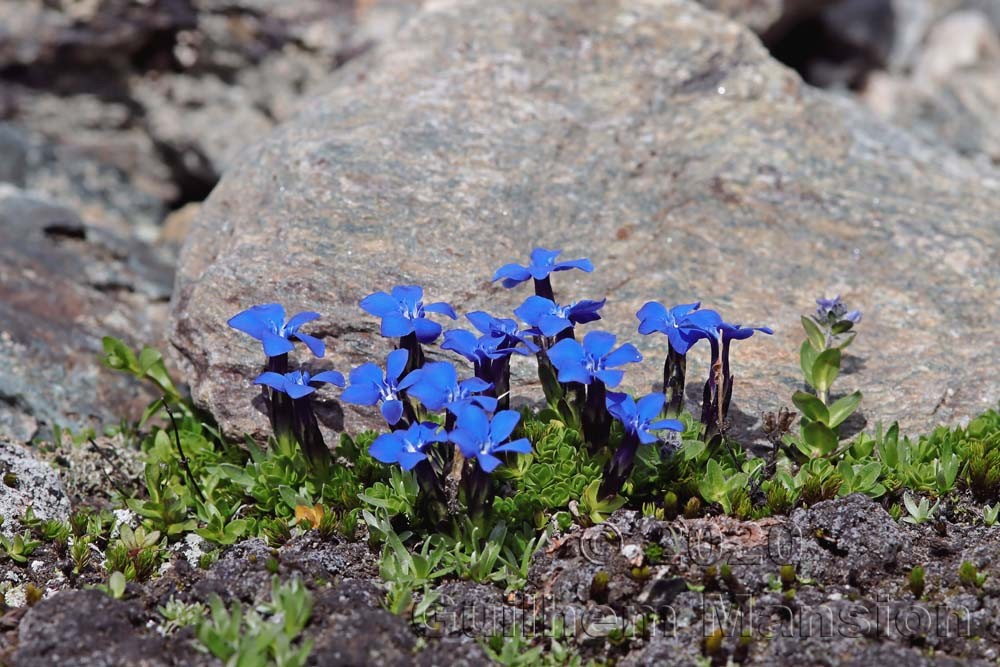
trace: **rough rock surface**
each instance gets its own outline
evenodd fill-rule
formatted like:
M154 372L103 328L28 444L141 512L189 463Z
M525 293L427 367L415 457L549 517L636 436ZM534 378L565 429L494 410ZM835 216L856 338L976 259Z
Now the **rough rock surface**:
M698 0L705 7L724 14L737 21L746 25L765 38L775 39L797 22L810 18L827 5L831 4L836 0Z
M128 173L138 189L168 203L202 199L246 143L267 133L274 124L290 116L302 96L311 94L333 69L390 35L421 3L417 0L344 1L306 0L287 2L280 0L107 0L51 2L40 0L1 0L0 13L0 119L8 118Z
M599 269L593 275L558 274L555 288L563 300L608 296L602 325L639 344L648 361L625 377L627 386L644 392L657 383L663 341L636 335L634 313L649 298L676 304L700 299L735 321L773 325L778 333L742 343L735 353L737 427L748 427L761 411L778 408L798 386L799 315L819 296L839 294L866 313L838 388L865 390L864 414L871 420L900 420L905 431L958 420L997 404L1000 386L981 375L1000 361L1000 341L995 325L999 236L995 204L1000 178L895 130L848 101L805 87L794 73L772 61L751 32L683 0L531 3L508 0L485 7L469 2L437 3L408 25L393 44L345 67L304 113L247 152L207 201L183 252L172 309L171 337L198 404L211 410L229 435L266 432L266 419L254 406L250 382L262 363L259 345L225 326L228 317L251 304L280 301L292 312L309 307L325 315L309 329L328 340L328 363L343 371L390 349L391 342L378 339L378 323L356 306L361 296L396 284L422 283L432 300L446 299L460 311L484 308L503 314L527 297L527 287L511 293L488 283L494 266L526 258L532 245L564 248L569 257L588 255ZM527 361L517 366L516 393L538 397ZM373 411L344 406L348 428L371 422ZM701 349L689 372L704 373Z
M156 343L162 333L167 300L171 291L172 270L150 245L85 223L76 213L45 196L0 183L0 354L6 361L0 372L0 433L25 442L33 437L40 428L56 424L77 429L117 422L124 415L138 415L148 398L134 383L101 367L98 362L102 335L113 335L132 343Z
M67 520L70 510L70 503L55 469L34 457L30 448L0 436L0 518L0 534L10 537L22 529L18 520L30 505L38 518Z

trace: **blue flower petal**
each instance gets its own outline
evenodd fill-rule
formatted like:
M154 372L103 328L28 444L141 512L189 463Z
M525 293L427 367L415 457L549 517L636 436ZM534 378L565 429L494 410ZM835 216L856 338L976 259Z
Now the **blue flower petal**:
M227 323L232 328L248 334L256 339L261 340L265 331L272 331L279 330L284 322L285 316L285 309L279 304L274 303L257 305L241 312L229 319Z
M413 319L412 325L419 343L426 344L433 343L440 335L442 331L441 325L431 320L424 318Z
M305 344L312 353L312 354L318 358L322 358L325 353L325 343L321 340L312 336L299 332L293 334L293 336Z
M641 444L652 444L658 441L660 439L644 429L640 429L637 433L638 438Z
M667 310L663 305L657 302L648 302L642 306L636 314L637 318L641 320L667 320Z
M409 373L401 380L397 383L397 389L402 390L407 390L421 382L422 382L424 375L424 369L415 369Z
M424 306L424 311L429 312L436 313L445 315L449 317L453 320L457 319L457 315L452 306L445 302L434 302Z
M490 473L498 467L503 462L498 458L491 454L478 451L475 455L480 466L485 472Z
M648 427L649 430L669 430L677 432L683 432L685 429L683 422L673 419L665 419L650 423Z
M268 371L260 374L253 382L253 384L260 385L264 385L280 391L284 391L284 376L275 372Z
M504 279L504 287L513 287L531 278L531 273L523 266L516 264L507 264L499 268L495 273L492 282L496 282L497 280Z
M412 469L423 460L427 459L427 455L422 452L416 452L402 451L398 457L398 462L403 469L408 471Z
M399 422L403 412L403 405L401 401L397 399L393 399L383 402L381 408L381 414L389 425L394 425Z
M537 326L542 318L555 312L556 306L553 301L536 295L528 297L514 312L521 320L532 326Z
M397 349L388 354L386 360L386 372L385 377L395 382L399 379L406 367L409 356L408 350L404 349Z
M636 411L641 421L648 421L656 417L661 411L666 398L663 393L654 392L639 399L636 403Z
M397 433L389 433L378 436L371 445L368 450L370 455L381 462L386 463L397 463L403 446L401 439Z
M521 416L519 412L512 410L505 410L494 415L490 428L490 438L493 443L500 443L507 439L516 427L520 420Z
M473 377L462 381L459 385L461 389L469 393L477 393L485 391L493 387L493 384L480 378Z
M286 333L296 332L302 325L320 318L320 314L312 311L306 311L295 314L285 325L284 329Z
M376 385L369 382L364 382L360 384L354 384L352 379L352 384L341 393L340 399L346 403L358 405L375 405L380 399L380 392Z
M481 442L485 442L489 436L489 420L485 412L479 408L470 406L464 408L456 414L458 428L469 432L477 437Z
M642 355L634 345L627 343L607 355L604 359L605 366L610 367L616 367L628 363L636 363L642 361Z
M587 354L595 358L604 358L612 349L616 341L616 336L611 333L603 331L593 331L587 333L583 340L583 346Z
M423 296L423 288L416 285L400 285L392 288L391 295L399 304L403 304L408 307L413 306L422 300Z
M287 381L286 379L284 390L287 395L293 399L299 399L315 392L315 388L311 386Z
M593 264L590 259L583 258L581 259L565 261L556 263L553 270L556 271L563 271L571 269L578 269L587 272L593 272L594 268Z
M381 369L373 363L368 362L350 371L349 377L352 385L363 384L368 384L379 385L383 379L383 374Z
M608 387L612 388L618 386L621 382L625 373L621 370L609 369L602 369L594 372L594 376ZM562 377L560 373L560 381L562 381Z
M294 345L283 337L269 331L265 331L262 337L264 353L269 357L277 356L288 353L294 350Z
M402 337L414 332L414 321L406 318L398 313L390 313L384 316L381 322L380 329L380 334L385 337Z
M384 292L380 291L369 295L359 302L360 307L370 314L379 317L384 317L391 313L399 313L400 309L400 305L398 301Z
M329 370L318 373L310 379L309 383L327 383L332 384L341 388L345 386L345 379L342 373L333 370Z
M522 438L495 448L493 452L514 452L522 454L528 454L532 453L532 448L530 442L527 438Z
M567 319L554 315L545 315L538 321L538 327L544 336L551 337L555 336L566 329L571 327L572 323Z
M489 412L496 412L499 400L491 396L477 396L470 397L469 401L474 404Z
M579 366L585 363L585 352L583 347L577 341L570 339L565 339L558 342L548 350L547 355L554 366L558 369L568 368L574 366Z
M455 428L449 435L449 440L458 446L463 455L467 458L471 457L479 450L480 444L480 440L475 433L465 429L459 428Z
M478 358L477 352L478 344L477 336L466 330L453 329L445 332L444 339L440 347L446 350L450 350L455 352L469 360L475 362Z
M481 334L492 334L493 324L496 319L488 313L484 311L473 311L465 314L465 316Z

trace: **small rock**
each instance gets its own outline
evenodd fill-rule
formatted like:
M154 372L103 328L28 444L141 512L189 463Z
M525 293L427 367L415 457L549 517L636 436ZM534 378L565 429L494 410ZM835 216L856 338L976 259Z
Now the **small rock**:
M19 521L29 506L37 518L67 520L70 512L70 504L57 473L52 467L36 458L30 447L18 444L0 436L0 517L4 518L0 526L0 533L9 537L24 530Z

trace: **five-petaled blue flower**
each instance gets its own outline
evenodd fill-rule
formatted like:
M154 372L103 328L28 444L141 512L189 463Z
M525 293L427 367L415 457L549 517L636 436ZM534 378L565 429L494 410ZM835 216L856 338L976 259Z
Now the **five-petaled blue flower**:
M454 320L457 316L453 308L446 302L422 303L423 289L419 286L397 286L391 289L391 295L384 292L376 292L361 300L360 305L366 312L381 318L381 335L388 337L403 337L413 333L419 342L425 344L433 342L441 334L442 326L426 318L426 313L436 313L445 315Z
M395 431L378 436L369 448L370 455L384 463L397 463L405 470L411 470L419 463L427 458L425 450L426 446L432 443L448 442L448 435L436 424L428 422L411 424L407 429Z
M677 354L685 355L693 344L703 338L713 338L722 322L721 316L713 310L699 310L700 302L675 306L669 310L657 302L648 302L636 313L640 323L638 332L645 335L658 331L667 335L670 346Z
M862 316L860 311L856 309L848 312L839 295L829 299L820 298L816 300L817 306L817 317L822 321L836 321L844 319L852 322L856 324L860 321Z
M465 406L475 404L492 413L497 408L497 399L490 396L475 395L492 388L493 384L474 377L458 382L455 366L449 362L432 362L408 374L401 385L406 388L409 394L419 399L424 406L431 411L446 410L455 413Z
M299 399L316 391L316 385L327 383L340 387L344 387L345 383L344 375L336 371L324 371L311 376L308 371L296 370L283 375L275 372L264 372L253 381L254 384L265 385L286 394L293 399Z
M624 372L614 368L627 363L641 362L642 356L634 345L627 343L612 351L616 341L616 335L601 331L594 331L586 334L582 344L572 339L565 339L555 344L548 351L548 355L553 365L558 371L558 381L565 383L574 382L589 384L596 378L608 387L615 387L621 382Z
M483 311L474 311L466 314L466 317L481 334L494 338L500 339L497 347L501 349L513 348L520 344L525 346L528 353L538 353L538 347L526 337L524 332L520 332L516 321L508 318L497 318ZM518 350L518 353L525 354L525 352Z
M375 405L381 402L381 412L388 424L395 425L401 418L404 408L398 394L400 390L399 379L405 369L409 354L404 348L389 352L387 356L385 375L375 363L366 363L352 370L349 375L350 384L341 395L341 400L348 403L362 405Z
M542 248L535 248L531 253L531 260L529 265L508 264L501 267L494 273L493 282L503 279L502 285L506 288L512 288L530 279L543 280L553 272L574 269L578 269L591 273L594 269L592 262L588 259L584 259L556 262L555 258L560 254L562 250L549 250Z
M304 324L319 318L319 313L308 311L298 313L286 322L284 308L279 304L265 304L252 307L239 313L228 320L228 326L245 333L262 342L265 354L269 357L275 357L292 351L294 346L289 339L294 338L303 342L316 357L324 357L325 345L321 340L300 332L299 328Z
M606 299L599 301L583 300L564 306L559 305L551 300L535 295L527 298L524 303L514 311L517 316L532 327L527 332L536 335L551 337L575 325L590 322L601 319L597 311L605 305Z
M521 347L506 347L505 339L486 335L478 336L466 330L454 329L445 332L441 349L454 351L478 366L488 366L491 361L509 356L512 354L529 355L528 349ZM532 349L537 351L537 347L532 344Z
M608 412L622 423L627 434L637 437L641 444L650 444L655 442L659 439L649 431L656 430L668 430L678 432L683 432L685 426L679 420L671 419L666 419L654 421L661 411L665 401L665 396L661 393L652 393L635 401L629 394L609 392L606 401Z
M483 471L490 473L503 462L495 455L503 452L532 453L531 445L526 437L504 444L520 420L520 414L512 410L501 411L495 414L491 420L483 410L474 406L469 406L460 410L457 415L456 428L450 433L450 440L458 446L463 455L467 458L475 457Z

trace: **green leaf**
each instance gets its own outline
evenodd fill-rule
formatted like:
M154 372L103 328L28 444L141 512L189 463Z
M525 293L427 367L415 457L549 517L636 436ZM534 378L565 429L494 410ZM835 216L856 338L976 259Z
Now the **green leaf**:
M831 428L835 428L845 421L857 408L862 398L862 394L859 390L843 397L834 402L829 408L829 421L826 422Z
M800 350L800 366L806 381L810 386L814 386L812 371L813 365L819 353L812 347L808 340L802 342Z
M546 356L538 356L538 372L543 391L549 405L555 407L563 397L563 391L561 386L558 381L556 370Z
M135 374L139 372L139 365L134 353L124 342L114 337L107 336L102 338L102 344L105 353L102 359L102 363L110 368Z
M825 404L815 396L801 391L796 391L792 397L792 401L805 417L812 421L829 424L831 417L829 410Z
M855 325L852 321L844 319L837 322L831 327L831 333L835 335L845 333L851 329Z
M835 451L838 443L838 436L834 431L822 423L814 421L809 421L802 428L802 436L809 449L812 456L823 456Z
M817 324L813 319L807 316L802 316L801 321L806 333L808 341L815 350L820 351L826 349L826 337Z
M839 349L834 348L823 351L819 354L813 364L812 369L813 386L819 392L823 394L829 391L830 387L839 373L841 358L841 353Z
M140 428L163 408L163 400L159 398L151 402L144 410L138 423Z

